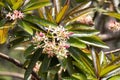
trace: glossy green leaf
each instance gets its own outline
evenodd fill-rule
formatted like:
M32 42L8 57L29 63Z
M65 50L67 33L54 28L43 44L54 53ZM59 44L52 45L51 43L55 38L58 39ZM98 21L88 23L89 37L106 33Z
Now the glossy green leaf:
M55 22L55 20L53 18L51 11L51 9L46 8L46 12L47 20L52 21L50 22Z
M104 14L115 18L120 19L120 14L118 13L112 12L108 12L106 13L102 13Z
M68 11L70 0L66 0L66 3L60 11L56 17L56 22L59 23L60 23L64 16L65 16L67 9Z
M96 35L99 33L97 30L86 30L82 29L84 30L71 30L69 31L75 33L70 36L74 37L87 37L91 36Z
M104 48L108 48L110 47L106 46L106 44L100 40L101 39L95 36L90 36L92 37L80 37L80 41L87 44L99 47Z
M88 25L83 24L75 22L75 23L70 24L64 27L67 28L69 30L94 30L94 28Z
M79 80L87 80L87 77L80 73L75 73L71 75L73 76L73 77Z
M99 76L101 70L100 61L98 53L96 53L94 48L92 48L92 58L93 62L96 75L97 76Z
M118 68L120 67L120 63L119 65L111 65L106 67L101 70L100 75L101 77L105 76L112 71L113 71Z
M39 59L39 58L42 53L42 49L40 48L35 51L33 56L32 57L30 62L25 72L24 76L24 80L27 80L30 75L31 74L36 63Z
M70 39L68 39L68 42L71 44L69 45L75 47L80 48L85 48L86 46L86 44L85 44L78 39L79 38L70 37Z
M42 25L48 27L46 26L56 27L58 25L54 23L44 19L36 17L37 16L33 16L29 15L30 16L27 16L23 19L30 22L34 24Z
M66 78L62 78L62 80L78 80L78 79L71 77L64 77Z
M23 21L19 21L19 23L18 23L21 28L22 28L27 32L32 35L33 35L33 31L31 27L33 26L31 25L27 22Z
M91 64L89 63L91 63L89 58L87 56L86 57L84 53L77 48L73 47L70 47L68 50L72 53L70 54L79 64L81 62L83 66L87 69L88 69L87 72L88 72L92 75L94 75L94 72Z
M118 75L119 76L114 76L108 79L109 80L120 80L120 76Z
M41 1L38 1L31 3L25 6L24 11L23 9L24 13L26 11L34 10L45 6L51 5L50 1L46 1L42 2Z

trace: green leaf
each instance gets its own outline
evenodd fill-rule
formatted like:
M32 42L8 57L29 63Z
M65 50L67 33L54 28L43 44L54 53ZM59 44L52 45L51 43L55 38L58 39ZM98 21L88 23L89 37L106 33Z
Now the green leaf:
M90 59L84 54L86 53L84 53L79 49L74 47L70 47L68 50L72 53L70 55L79 63L77 64L81 64L85 70L89 73L89 74L94 75L93 66L90 64L92 64ZM86 69L87 69L88 70L86 70Z
M111 65L106 67L102 69L100 73L100 77L102 77L106 76L109 72L113 71L118 68L120 67L120 64L116 65Z
M18 23L21 28L22 28L27 32L32 35L33 35L33 31L31 27L33 26L29 23L25 21L19 21Z
M66 19L65 23L71 23L75 21L80 17L89 13L93 11L95 8L91 7L87 8L86 8L78 11L71 15L66 15L68 16L64 19Z
M70 24L64 27L67 28L69 30L94 30L94 28L89 26L89 25L79 23L75 22L71 24Z
M33 52L35 48L34 49L35 46L34 45L30 45L24 52L24 56L27 57L31 54L33 53L31 52Z
M108 48L110 47L106 46L106 44L100 40L101 39L96 36L92 36L90 37L81 37L79 38L81 42L91 45L103 48Z
M85 44L78 39L79 38L70 37L70 39L68 39L68 42L71 44L69 45L75 47L80 48L86 48L86 44Z
M0 20L0 27L3 27L7 21L7 19L3 18L5 19Z
M42 2L41 1L37 1L26 5L23 11L25 11L23 12L33 10L46 6L51 5L50 1L46 1Z
M18 37L14 39L11 41L10 40L10 44L12 45L12 47L22 42L23 42L25 37L23 35L22 37Z
M0 6L3 6L4 8L5 4L4 3L0 1Z
M89 1L84 1L82 2L70 10L67 14L68 15L74 14L76 12L83 9L83 7L84 9L87 3L88 5Z
M82 75L84 74L79 73L75 73L71 75L73 76L73 77L79 80L87 80L86 76Z
M92 58L93 62L96 75L97 76L99 76L101 70L100 61L98 53L95 53L95 49L93 47L92 49Z
M47 76L47 73L51 60L52 59L47 57L49 56L45 55L44 60L43 60L41 65L40 68L40 69L38 73L43 79L44 77L44 80L46 80Z
M109 80L120 80L120 76L118 75L119 76L114 76L108 79Z
M66 78L62 78L62 80L78 80L78 79L71 77L64 77Z
M29 15L30 16L27 16L23 19L34 24L42 25L43 26L48 27L46 26L56 27L58 25L54 23L44 19L36 17L37 16L33 16Z
M120 58L120 56L119 56L116 58L107 65L107 66L116 65L114 64L119 64Z
M104 14L115 18L120 19L120 14L119 13L111 12L105 12L107 13L102 13Z
M59 23L60 23L63 18L65 15L65 14L67 11L69 7L70 0L65 0L67 1L65 5L63 7L58 14L56 18L56 22Z
M19 7L23 4L23 0L17 0L12 7L13 10L17 10L19 8L21 8Z
M34 52L34 54L31 59L30 63L27 68L24 75L24 80L27 80L30 75L31 74L36 63L38 61L43 49L40 48L38 49Z
M99 33L97 30L86 30L82 29L84 30L71 30L69 31L75 33L70 36L74 37L87 37L91 36L96 35Z
M71 75L76 72L73 65L72 60L72 58L68 57L66 63L67 66L66 67L67 70L70 75Z

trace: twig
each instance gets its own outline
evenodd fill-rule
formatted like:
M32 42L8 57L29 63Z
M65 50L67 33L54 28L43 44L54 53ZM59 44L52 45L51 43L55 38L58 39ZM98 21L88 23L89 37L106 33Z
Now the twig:
M9 76L21 79L23 80L24 79L24 75L22 74L17 73L13 72L0 72L0 76Z
M21 62L8 56L0 52L0 58L2 58L14 64L18 67L26 70L28 68L24 67L25 66L21 63L19 63ZM40 80L36 73L33 71L31 74L38 80Z
M120 47L119 49L112 50L107 52L103 52L107 55L111 53L119 52L120 51Z
M107 41L118 39L120 38L120 36L115 34L114 35L108 34L98 34L98 36L102 39L100 40Z

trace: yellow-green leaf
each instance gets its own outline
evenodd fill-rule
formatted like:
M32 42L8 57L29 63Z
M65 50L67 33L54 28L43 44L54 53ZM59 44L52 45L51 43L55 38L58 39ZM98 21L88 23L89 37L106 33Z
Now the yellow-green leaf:
M16 2L12 7L13 10L15 10L19 8L21 8L19 7L23 4L23 0L17 0Z
M60 23L63 18L65 15L65 14L69 7L69 0L67 0L67 2L64 6L60 11L56 17L56 22L59 23Z

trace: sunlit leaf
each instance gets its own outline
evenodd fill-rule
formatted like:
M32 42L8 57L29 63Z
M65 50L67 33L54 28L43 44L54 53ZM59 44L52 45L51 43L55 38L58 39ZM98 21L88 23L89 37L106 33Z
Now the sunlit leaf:
M88 70L86 71L90 73L88 74L94 75L94 73L91 63L90 65L91 61L90 60L87 56L86 57L84 53L77 48L73 47L71 47L68 49L71 53L71 55L79 64L81 61L82 65L83 66Z
M72 76L77 79L80 80L87 80L86 76L82 75L84 74L78 73L74 73Z
M95 36L90 36L92 37L80 37L80 41L85 43L91 45L103 48L108 48L110 47L106 46L106 44L99 39L99 38Z
M83 24L75 22L75 23L70 24L64 27L67 28L69 30L94 30L94 28L88 25Z
M119 65L111 65L106 67L101 70L100 75L102 77L106 75L110 72L115 70L116 69L120 67L120 63Z
M79 38L69 37L71 38L67 41L71 44L69 45L75 47L80 48L85 48L86 46L86 44L85 44L78 39Z
M63 7L58 14L56 18L56 22L59 23L60 23L60 22L65 15L65 14L69 7L70 0L66 0L66 3Z
M19 7L23 4L23 0L17 0L12 7L12 9L17 10L15 9L21 8ZM15 0L13 0L13 1L14 1Z
M109 80L120 80L120 76L118 75L119 76L114 76L108 79Z
M120 19L120 14L119 13L111 12L105 12L107 13L102 13L104 14L115 18Z
M5 6L4 3L0 1L0 6Z
M0 28L0 44L2 44L6 42L7 40L9 27L3 26L5 27Z
M30 22L34 24L37 24L42 25L48 27L46 26L56 27L58 25L54 23L44 19L36 17L37 16L33 16L29 15L31 16L27 16L23 19Z
M31 3L25 6L25 7L23 11L26 12L24 11L28 11L40 8L46 6L51 5L50 1L46 1L42 2L41 1L37 1L32 3Z
M19 23L18 23L21 28L22 28L27 32L32 35L33 35L33 31L31 27L33 26L31 25L27 22L23 21L19 21Z

